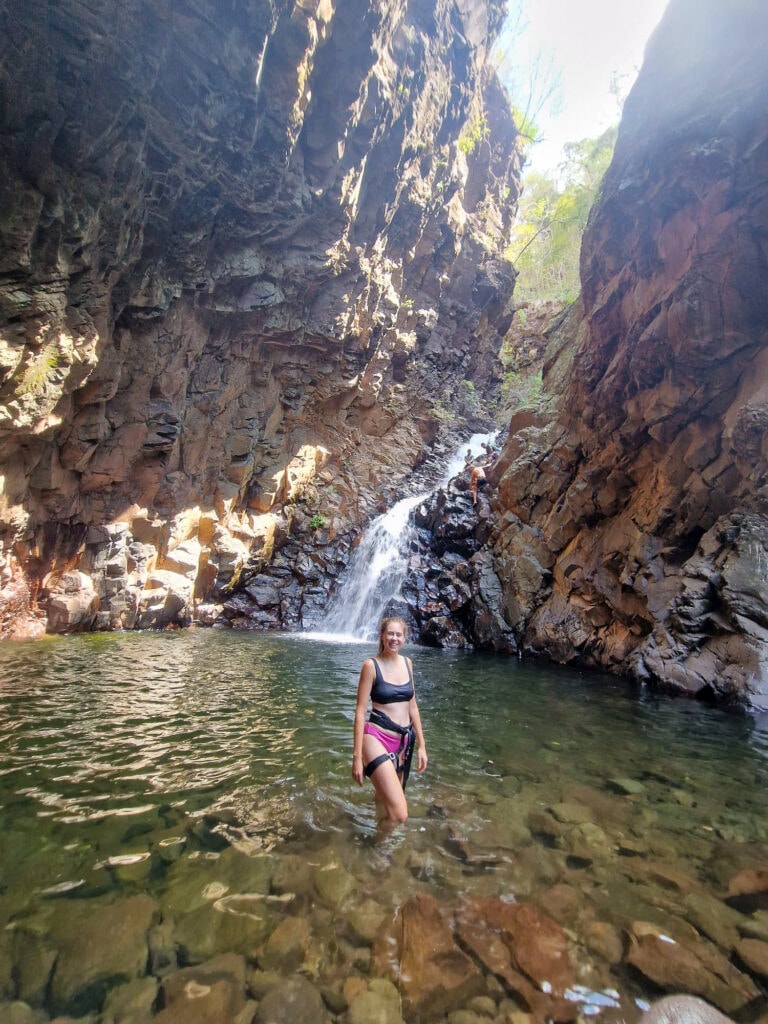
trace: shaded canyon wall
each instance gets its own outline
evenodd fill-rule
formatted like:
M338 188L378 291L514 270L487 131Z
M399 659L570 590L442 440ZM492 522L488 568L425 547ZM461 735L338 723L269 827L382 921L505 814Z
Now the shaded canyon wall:
M498 468L496 567L505 584L504 614L523 650L546 653L560 661L606 668L681 692L768 707L768 73L768 21L759 3L673 0L648 47L640 76L626 103L614 158L585 234L581 263L583 298L551 341L544 380L551 398L546 409L517 415Z
M252 3L125 0L101 5L0 2L0 616L5 634L13 634L28 609L38 627L59 631L182 623L249 565L264 566L292 535L311 565L340 532L358 529L425 458L459 409L461 391L494 385L499 344L510 319L514 269L501 258L518 191L519 160L512 114L489 64L489 46L504 17L500 0L397 0L388 4L351 0L256 0Z

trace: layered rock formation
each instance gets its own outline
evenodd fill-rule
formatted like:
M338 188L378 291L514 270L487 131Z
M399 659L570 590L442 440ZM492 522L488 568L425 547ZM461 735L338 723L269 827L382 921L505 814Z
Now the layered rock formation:
M516 416L498 470L496 566L507 587L503 609L521 647L566 661L607 668L686 693L768 705L768 492L767 485L768 363L768 76L765 62L768 22L755 3L673 0L648 48L640 77L626 104L615 155L585 236L582 254L583 301L552 341L544 380L552 397L548 407Z
M308 559L321 558L316 540L356 530L425 457L451 415L461 411L462 389L492 383L499 342L509 321L514 271L500 256L517 194L519 159L512 116L489 64L489 45L504 15L500 0L399 0L387 5L356 0L259 0L252 4L124 2L100 5L0 2L0 434L2 610L5 633L14 631L25 603L53 630L146 626L189 621L196 604L219 594L248 564L252 573L269 564L289 536L299 536Z
M68 0L53 7L36 0L22 8L1 1L0 294L0 622L8 636L30 610L40 627L59 631L213 621L224 607L231 624L300 627L307 603L315 614L361 529L441 447L452 414L473 414L473 395L498 385L496 351L510 320L514 271L501 257L519 186L515 127L487 57L503 13L497 0L290 3L153 5L138 0L97 10ZM583 244L583 298L552 336L546 364L547 401L517 414L494 474L493 512L471 538L441 498L421 511L422 557L406 587L427 641L521 650L624 673L683 692L767 706L766 295L768 212L768 83L763 60L768 28L751 0L728 5L672 0L625 109L617 150ZM447 562L436 576L428 559Z

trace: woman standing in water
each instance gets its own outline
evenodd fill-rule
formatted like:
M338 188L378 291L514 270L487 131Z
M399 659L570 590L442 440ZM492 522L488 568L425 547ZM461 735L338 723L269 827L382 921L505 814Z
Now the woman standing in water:
M375 789L379 820L394 824L407 821L408 810L404 792L413 752L414 742L418 743L417 771L423 772L427 766L427 756L420 716L415 695L411 660L398 652L406 640L406 626L401 618L385 616L380 625L378 656L365 660L360 673L355 714L352 776L359 785L363 785L364 776L370 777ZM369 699L373 708L367 721L366 716Z

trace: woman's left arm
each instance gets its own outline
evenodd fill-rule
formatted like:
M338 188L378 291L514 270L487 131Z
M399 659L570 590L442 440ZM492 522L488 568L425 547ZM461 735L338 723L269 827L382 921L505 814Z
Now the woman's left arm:
M418 747L417 764L417 771L422 772L427 768L428 759L420 715L415 694L415 684L414 687L414 696L409 703L409 709L411 722L413 726ZM413 666L409 659L411 671L411 675L413 678Z

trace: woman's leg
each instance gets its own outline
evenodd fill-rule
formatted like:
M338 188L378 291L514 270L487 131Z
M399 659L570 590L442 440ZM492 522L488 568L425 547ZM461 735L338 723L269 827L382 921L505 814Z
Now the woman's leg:
M376 768L370 777L375 789L378 818L384 818L393 823L402 823L407 820L408 812L406 799L394 762L389 758ZM386 753L382 744L371 735L366 734L363 738L363 761L366 765L381 754Z

